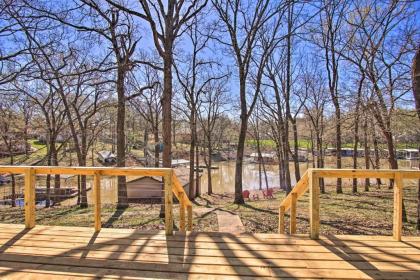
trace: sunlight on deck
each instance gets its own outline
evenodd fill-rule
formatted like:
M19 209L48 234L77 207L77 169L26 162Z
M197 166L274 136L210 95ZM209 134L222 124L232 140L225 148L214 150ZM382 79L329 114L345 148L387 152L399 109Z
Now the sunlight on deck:
M48 226L39 225L29 230L22 225L0 224L0 279L34 279L42 276L42 279L93 279L97 278L116 279L142 279L147 278L170 279L254 279L258 277L271 278L296 278L391 279L419 279L420 271L420 237L405 237L401 243L386 236L321 236L320 240L311 240L305 235L290 236L277 234L177 233L172 236L165 236L165 232L144 232L127 229L103 229L97 234L91 228Z

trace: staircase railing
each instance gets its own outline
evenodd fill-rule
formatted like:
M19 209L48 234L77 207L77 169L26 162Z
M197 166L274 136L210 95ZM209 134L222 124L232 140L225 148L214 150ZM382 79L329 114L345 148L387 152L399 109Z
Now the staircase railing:
M159 176L163 177L164 185L165 223L165 233L172 236L174 223L173 212L173 194L177 198L180 204L180 223L179 227L180 231L185 231L186 227L185 211L187 211L188 218L187 221L187 229L192 231L192 204L175 174L171 168L147 168L115 167L69 167L47 166L0 166L0 174L4 173L17 174L24 174L24 196L25 228L33 228L35 225L35 176L40 174L45 175L80 175L93 176L93 183L94 225L95 231L100 231L102 226L101 219L101 176Z
M391 170L393 169L383 170L355 169L308 169L290 192L281 202L279 208L279 233L285 234L285 215L286 211L290 210L290 224L289 231L291 235L296 233L296 219L297 200L309 190L309 205L310 237L318 240L320 228L320 198L319 178L377 178L390 179L394 180L393 227L393 238L399 241L401 240L402 226L402 211L403 189L404 185L403 180L408 179L420 179L420 171L414 170Z

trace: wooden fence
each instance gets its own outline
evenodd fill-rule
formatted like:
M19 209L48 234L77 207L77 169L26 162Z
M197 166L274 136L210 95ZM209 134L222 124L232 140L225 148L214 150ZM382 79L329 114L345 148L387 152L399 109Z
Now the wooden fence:
M35 225L35 176L40 174L45 175L49 174L52 175L58 174L63 175L80 175L93 176L93 193L94 215L94 223L95 231L101 231L101 176L160 176L164 178L164 192L165 214L165 231L167 235L172 235L174 222L173 215L173 194L177 198L180 204L180 221L179 228L181 231L192 230L192 204L175 174L171 168L134 168L94 167L69 167L33 166L0 166L0 173L20 174L24 174L24 196L25 228L33 228Z
M420 171L414 170L379 170L357 169L308 169L297 183L292 190L280 204L279 211L279 233L285 233L285 212L290 210L290 234L296 234L296 219L297 199L309 190L309 208L310 230L310 237L313 239L319 239L320 221L320 195L319 178L375 178L394 179L393 226L393 238L399 241L401 240L402 224L402 211L404 179L420 179Z

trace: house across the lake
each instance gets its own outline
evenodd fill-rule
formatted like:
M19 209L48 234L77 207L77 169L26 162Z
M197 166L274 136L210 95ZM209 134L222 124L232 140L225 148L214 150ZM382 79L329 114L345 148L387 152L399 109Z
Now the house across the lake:
M115 154L114 155L111 151L107 151L103 150L105 151L99 151L98 154L98 160L103 164L114 164L117 162L117 158Z
M251 157L253 162L258 162L262 161L265 163L271 163L275 162L276 157L275 153L261 153L260 157L258 154L259 153L251 153L250 157Z
M420 158L420 154L418 149L400 149L402 150L397 150L397 158L399 159L412 160L416 160Z

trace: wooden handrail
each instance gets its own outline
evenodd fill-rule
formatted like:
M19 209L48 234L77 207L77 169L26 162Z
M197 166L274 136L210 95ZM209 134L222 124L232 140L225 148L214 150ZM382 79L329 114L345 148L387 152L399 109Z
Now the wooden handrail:
M176 197L180 203L180 229L181 231L185 231L185 207L187 211L187 220L188 230L191 231L192 229L192 204L185 192L185 191L176 175L173 172L172 185L172 190Z
M95 231L101 231L101 199L100 195L101 191L101 176L161 176L164 178L165 214L165 231L167 235L173 235L173 194L180 201L180 230L185 232L185 207L187 211L188 226L187 229L192 231L192 205L181 184L171 168L143 168L121 167L75 167L41 166L0 166L0 173L24 174L25 182L24 196L25 218L25 224L26 228L33 228L35 225L35 176L40 174L47 175L63 174L68 175L85 175L94 177L93 186L95 227Z
M357 169L332 169L312 168L307 170L291 191L281 202L279 208L279 233L285 233L285 214L290 208L290 234L296 233L296 208L297 200L305 193L309 190L309 208L310 230L310 237L317 240L319 236L320 217L319 212L319 197L320 193L319 186L319 178L376 178L395 179L394 190L394 203L393 226L393 238L399 241L401 240L402 222L403 180L406 179L420 179L420 171L414 170L399 170L387 169L379 170Z

